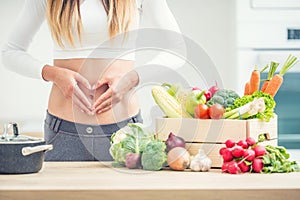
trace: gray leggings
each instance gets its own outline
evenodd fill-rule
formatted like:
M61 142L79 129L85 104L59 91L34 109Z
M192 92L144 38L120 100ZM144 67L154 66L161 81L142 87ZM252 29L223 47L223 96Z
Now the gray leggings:
M112 134L129 123L135 123L139 122L142 123L143 121L140 113L126 120L111 124L99 125L90 125L77 123L61 119L47 112L44 127L45 139L47 144L52 144L54 149L45 153L45 161L111 161L112 158L109 152L110 144L110 138Z

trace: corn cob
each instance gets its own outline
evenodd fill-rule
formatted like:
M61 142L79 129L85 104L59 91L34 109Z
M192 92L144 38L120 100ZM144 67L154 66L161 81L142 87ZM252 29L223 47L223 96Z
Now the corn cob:
M181 106L177 100L166 91L164 87L160 86L154 86L152 89L152 95L154 99L157 104L165 114L167 117L172 118L191 118L191 116L183 110Z

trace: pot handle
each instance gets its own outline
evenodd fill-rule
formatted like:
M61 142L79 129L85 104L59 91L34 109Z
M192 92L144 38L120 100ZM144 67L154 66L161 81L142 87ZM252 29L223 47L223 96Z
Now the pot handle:
M23 147L22 150L22 155L24 156L31 155L31 154L39 152L44 151L52 150L53 149L53 145L39 145L41 146L27 147Z

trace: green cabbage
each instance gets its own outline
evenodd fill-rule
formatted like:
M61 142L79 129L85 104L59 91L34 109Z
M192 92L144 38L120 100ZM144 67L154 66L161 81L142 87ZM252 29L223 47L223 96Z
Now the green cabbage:
M126 156L129 153L142 153L146 147L148 143L154 140L154 133L145 129L144 125L140 123L127 123L129 124L116 132L111 136L111 146L109 150L111 155L115 161L114 165L117 166L125 166Z

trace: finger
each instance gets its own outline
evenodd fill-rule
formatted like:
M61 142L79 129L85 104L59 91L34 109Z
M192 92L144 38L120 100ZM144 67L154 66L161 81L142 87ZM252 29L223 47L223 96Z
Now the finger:
M82 111L90 115L93 115L93 113L79 100L80 99L75 96L77 95L74 95L72 100L73 100L74 105L76 106Z
M108 84L108 81L106 80L101 80L99 81L95 84L92 86L92 90L95 90L103 86L104 85Z
M97 107L104 102L109 99L111 99L111 98L113 94L113 90L110 88L100 96L95 102L93 106L95 108Z
M83 92L82 91L77 84L75 84L74 95L76 95L79 99L87 108L92 109L92 106L90 102Z
M110 98L108 99L102 103L98 106L97 106L95 110L96 110L97 113L99 113L103 112L104 109L109 109L107 108L112 106L112 99Z
M77 74L75 78L78 83L80 83L85 87L90 90L92 89L90 84L87 79L85 79L82 75L78 74Z
M109 106L108 106L100 110L99 109L99 113L103 113L111 109L112 107L112 105L111 105Z

